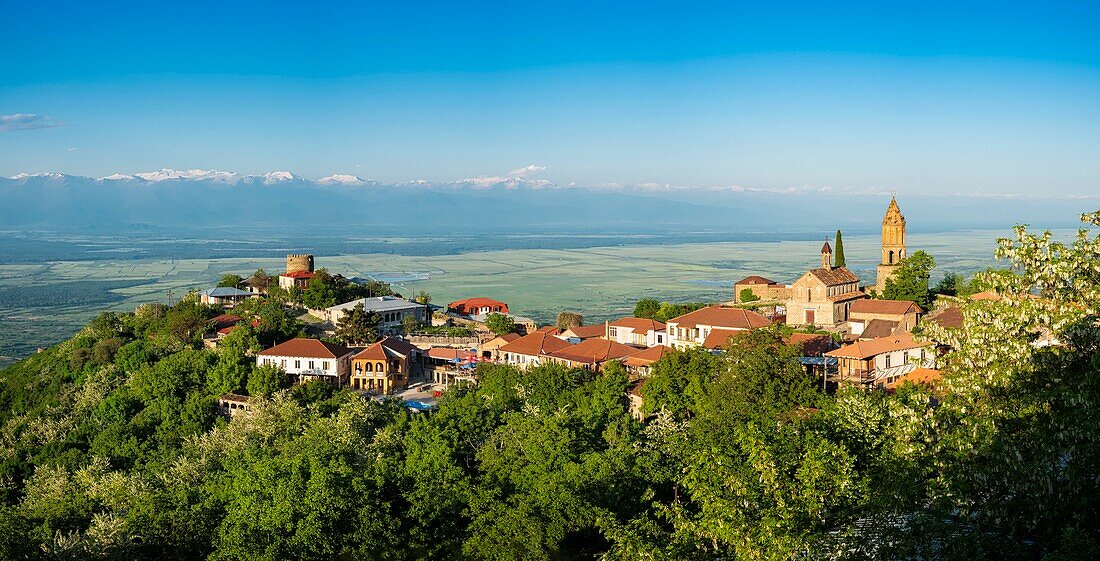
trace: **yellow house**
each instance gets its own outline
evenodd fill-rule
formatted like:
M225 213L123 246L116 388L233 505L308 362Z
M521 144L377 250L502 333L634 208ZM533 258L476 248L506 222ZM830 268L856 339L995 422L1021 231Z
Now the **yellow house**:
M384 395L407 387L417 348L402 339L386 338L372 345L352 356L350 388L378 395Z

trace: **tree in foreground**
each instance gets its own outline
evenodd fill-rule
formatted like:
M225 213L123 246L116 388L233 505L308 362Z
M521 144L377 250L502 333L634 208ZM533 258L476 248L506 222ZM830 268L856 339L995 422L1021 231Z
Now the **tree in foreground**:
M760 300L760 297L753 293L752 288L745 288L740 291L739 296L739 301L743 303L749 303Z
M931 298L929 288L930 275L935 266L935 261L933 257L922 250L918 250L903 260L900 265L886 281L881 298L892 300L906 300L915 302L925 310L930 309Z
M514 332L516 328L515 320L510 316L499 313L491 313L486 316L485 323L486 327L495 335L502 335Z
M225 274L220 278L218 286L221 287L231 287L236 288L240 287L243 282L243 278L238 275L234 274Z
M338 320L335 332L335 338L342 343L349 345L357 345L375 343L379 338L378 327L381 317L375 312L366 312L363 305L360 301L354 308L346 311L342 317Z
M661 303L657 299L651 298L643 298L636 303L633 314L636 318L653 319L661 307Z
M838 229L835 235L834 248L834 267L845 267L846 265L842 236L841 230Z

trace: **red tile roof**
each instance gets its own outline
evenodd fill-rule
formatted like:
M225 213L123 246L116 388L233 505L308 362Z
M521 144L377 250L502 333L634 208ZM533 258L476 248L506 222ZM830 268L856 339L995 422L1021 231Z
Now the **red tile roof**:
M433 347L428 350L428 355L430 358L444 360L452 360L456 358L465 358L471 356L477 356L466 349L459 349L444 347Z
M732 308L716 306L709 306L680 316L669 320L669 325L674 323L681 328L693 328L699 325L717 327L724 327L734 329L750 329L767 326L771 323L765 316L750 310L739 308Z
M646 333L650 331L662 331L667 327L664 323L651 319L631 317L626 317L610 322L610 326L631 328L636 333Z
M917 368L885 386L889 389L896 388L907 382L917 385L922 385L934 387L941 381L943 377L940 370L927 368Z
M903 315L911 313L921 313L924 311L915 302L900 300L864 299L854 302L850 306L850 313L862 313L892 315Z
M752 275L744 278L734 283L735 285L774 285L779 283L761 276Z
M949 306L933 316L929 316L928 320L937 323L943 327L950 328L962 328L964 319L961 310L958 306Z
M499 307L499 313L508 313L508 307L506 303L489 298L479 297L472 297L448 303L447 308L461 314L470 315L478 313L478 308L487 307L491 309Z
M887 337L895 333L900 322L880 319L874 319L868 321L863 331L858 337L859 340L871 339Z
M658 345L637 352L625 358L623 362L625 365L635 367L644 366L648 366L656 362L669 353L674 350L670 347L662 345Z
M865 360L884 353L902 350L931 346L932 342L916 342L910 333L899 335L856 342L826 353L825 356Z
M787 343L801 348L803 356L820 356L834 347L833 339L829 335L805 333L793 333L784 339Z
M827 286L834 286L844 284L859 282L859 278L845 267L836 267L829 269L819 268L810 270L809 273L813 275L823 282Z
M544 326L536 329L535 333L548 333L554 335L560 334L561 330L555 326L551 326L547 325L549 326Z
M713 350L721 349L725 347L730 337L744 333L744 330L720 329L713 329L703 341L702 347Z
M260 356L281 356L311 358L339 358L353 352L349 349L340 345L309 338L295 338L260 352Z
M571 333L576 337L582 339L598 338L606 336L606 326L602 324L574 327L562 332L560 335L564 335L567 333Z
M292 272L285 273L281 276L292 278L303 278L308 279L312 278L317 274L312 272L302 271L296 271Z
M500 347L497 351L530 356L537 356L552 353L569 347L571 344L554 336L554 334L549 332L540 330L519 338Z
M621 359L636 353L637 349L610 340L593 338L585 340L578 344L569 346L556 352L546 353L548 356L576 363L589 364L597 364L611 360Z
M386 360L390 358L408 358L416 348L405 340L391 337L386 338L371 345L365 349L355 354L352 358L354 360L360 359L365 360Z

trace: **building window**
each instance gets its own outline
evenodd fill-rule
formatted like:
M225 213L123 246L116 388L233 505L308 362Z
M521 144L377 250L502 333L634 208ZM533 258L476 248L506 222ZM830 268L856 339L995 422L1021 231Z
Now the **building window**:
M885 367L890 369L891 365L891 355L886 353L885 358Z
M609 327L609 336L613 337L617 337L617 328L613 327Z
M280 367L284 369L285 369L287 365L287 361L284 359L280 361Z
M322 369L327 371L329 368L329 362L327 361L323 361L322 364Z
M308 360L308 368L311 370L315 369L315 365L314 361L310 360L309 362Z
M301 365L300 360L295 360L294 362L294 366L296 369L300 369Z

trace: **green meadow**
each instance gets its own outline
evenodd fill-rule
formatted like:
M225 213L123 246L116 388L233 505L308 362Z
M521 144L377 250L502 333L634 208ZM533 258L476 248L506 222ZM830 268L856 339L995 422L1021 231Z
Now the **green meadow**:
M431 257L384 254L317 256L316 265L350 277L373 277L389 281L403 294L427 289L436 305L469 296L487 296L506 301L515 313L548 322L561 310L580 311L590 323L630 313L636 300L647 295L664 300L721 302L732 299L732 281L754 273L782 282L791 282L805 269L818 266L821 241L784 241L780 242L734 242L661 245L622 245L581 249L522 249L473 252ZM103 309L128 310L148 301L163 301L215 285L220 275L230 272L246 275L261 266L271 273L283 271L282 259L127 259L122 255L105 259L0 265L0 365L67 338ZM928 234L909 234L909 250L924 249L937 258L937 272L970 273L994 265L996 238L1006 232L970 231ZM844 237L848 266L868 282L872 282L879 252L877 235Z

